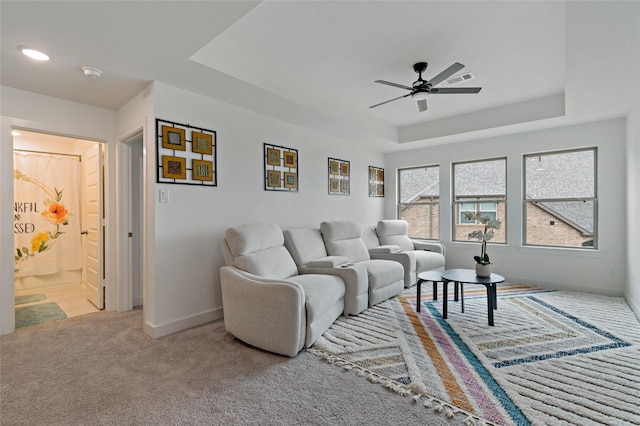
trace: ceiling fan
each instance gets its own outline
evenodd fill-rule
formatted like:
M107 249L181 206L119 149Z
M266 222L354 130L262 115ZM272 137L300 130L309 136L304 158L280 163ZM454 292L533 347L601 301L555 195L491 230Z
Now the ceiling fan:
M382 80L376 80L375 82L411 91L405 95L394 98L369 107L372 108L403 98L410 96L417 101L419 112L427 111L427 95L434 94L473 94L477 93L482 89L479 87L455 88L440 88L434 87L455 73L464 68L464 64L455 63L428 81L422 78L422 74L427 68L428 64L425 62L419 62L413 65L413 69L419 75L418 79L413 83L411 87Z

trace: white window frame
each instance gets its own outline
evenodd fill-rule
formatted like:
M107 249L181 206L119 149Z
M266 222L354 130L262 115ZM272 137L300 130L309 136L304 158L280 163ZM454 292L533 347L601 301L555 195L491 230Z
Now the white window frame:
M440 164L432 164L434 165L416 166L401 168L397 169L397 206L396 219L402 219L402 210L407 207L414 206L428 206L431 213L434 209L438 214L438 222L436 227L431 231L429 235L409 235L410 237L428 240L439 240L440 234L439 227L441 214L439 214L440 202L441 198L439 192L439 184L438 187L438 193L437 197L438 201L403 202L401 199L402 190L401 185L401 172L409 170L434 168L437 169L439 176ZM434 238L433 231L437 234ZM411 234L411 226L409 231Z
M586 147L581 148L566 150L540 152L523 155L522 177L523 181L522 228L523 247L544 247L559 248L571 250L598 250L598 209L598 152L597 147ZM527 158L536 157L541 157L551 155L558 155L576 152L583 152L585 151L593 151L594 157L594 168L593 173L594 185L593 192L594 196L590 197L569 197L547 198L527 198L527 189L526 185L527 181L527 171L526 164ZM527 204L532 204L548 202L581 202L593 202L593 244L590 246L573 246L561 245L539 244L532 244L527 242Z
M452 218L456 218L451 221L451 241L456 242L466 242L470 240L456 239L456 226L461 224L466 225L460 219L463 213L462 204L474 204L476 208L480 207L482 203L494 203L496 206L496 217L499 203L505 204L505 218L502 218L502 224L505 228L504 234L505 238L504 242L499 242L491 241L491 244L495 244L506 245L508 241L508 236L506 230L507 187L507 156L500 157L459 162L452 163L451 168ZM505 186L503 198L497 197L494 195L456 195L455 180L456 180L455 171L455 166L466 164L487 162L504 161L505 173ZM478 210L474 210L476 213Z

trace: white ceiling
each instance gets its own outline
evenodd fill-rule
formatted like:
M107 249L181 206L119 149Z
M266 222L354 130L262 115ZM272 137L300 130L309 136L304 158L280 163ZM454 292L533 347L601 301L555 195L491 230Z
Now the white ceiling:
M388 151L427 140L454 141L453 135L564 117L565 97L573 96L571 88L585 84L602 68L601 58L591 58L591 64L581 53L599 51L612 62L629 54L623 48L611 49L606 39L584 47L578 34L584 29L597 32L633 25L637 21L619 22L627 10L602 16L602 9L611 10L612 2L602 2L520 1L297 1L233 2L211 1L75 1L1 1L1 84L8 86L115 110L155 80L336 136L369 142L373 148ZM455 87L482 86L480 94L430 95L428 111L420 113L409 97L370 110L369 106L405 94L405 90L374 83L377 78L409 86L417 77L411 66L416 62L428 61L427 80L457 61L476 77ZM16 47L23 44L43 50L53 57L48 63L37 63L22 56ZM105 74L96 81L82 75L82 66L99 67ZM638 70L638 56L635 52L627 76ZM503 119L495 123L483 119L490 113ZM519 116L509 116L513 104L519 104ZM598 16L598 27L591 26L587 19ZM540 115L540 105L553 105L546 113ZM610 88L620 82L606 81Z

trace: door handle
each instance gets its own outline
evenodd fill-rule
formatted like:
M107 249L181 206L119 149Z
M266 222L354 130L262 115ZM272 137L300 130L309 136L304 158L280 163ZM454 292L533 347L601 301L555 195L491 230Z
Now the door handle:
M81 235L87 235L88 233L88 231L86 230L82 231L81 230Z

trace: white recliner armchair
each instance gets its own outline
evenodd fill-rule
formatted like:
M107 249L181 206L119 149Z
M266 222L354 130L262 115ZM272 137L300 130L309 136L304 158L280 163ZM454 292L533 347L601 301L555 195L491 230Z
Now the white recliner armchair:
M226 230L222 245L226 265L220 269L225 329L239 339L253 346L272 352L292 357L305 347L310 347L344 311L345 282L338 276L314 274L299 275L298 269L291 255L284 245L284 237L278 224L260 223L237 226Z
M367 271L368 279L368 305L372 306L394 296L401 294L404 284L404 270L401 264L393 261L378 259L371 259L369 252L362 237L361 225L349 220L327 221L321 223L320 230L327 252L331 256L345 256L350 263L363 265Z
M291 254L301 274L307 274L311 273L337 275L345 281L344 315L355 315L368 308L368 277L366 268L360 264L350 264L346 256L328 256L325 245L319 230L312 228L297 228L283 231L285 246Z
M415 258L415 265L405 269L404 286L409 288L417 283L417 275L423 272L431 270L436 270L443 271L445 268L445 246L439 242L433 241L423 241L412 239L408 236L408 232L409 226L407 221L403 220L381 220L376 223L375 231L381 247L398 247L399 251ZM393 253L383 254L384 258L392 258L398 254ZM402 259L398 256L398 259L393 259L404 264L408 260Z

